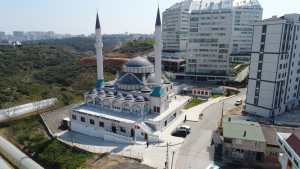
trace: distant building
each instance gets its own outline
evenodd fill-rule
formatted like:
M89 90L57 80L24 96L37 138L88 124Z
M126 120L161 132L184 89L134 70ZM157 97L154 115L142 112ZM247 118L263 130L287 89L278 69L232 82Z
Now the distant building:
M276 140L279 146L282 150L285 153L280 153L279 156L279 161L282 167L282 169L300 169L300 133L298 132L296 133L291 133L293 134L287 133L277 133Z
M24 31L13 31L13 36L17 37L15 36L24 37L25 33L24 35Z
M135 36L131 34L130 37L130 42L133 42L133 38L135 37L132 36Z
M138 36L138 41L144 41L146 39L144 37L140 36L139 38Z
M1 31L0 32L0 37L4 37L5 36L5 32Z
M299 61L300 44L298 39L300 35L300 22L299 20L300 14L286 14L279 18L275 16L271 18L256 22L250 23L254 30L250 66L246 106L246 112L251 113L268 118L273 118L281 113L289 111L299 105L300 59Z
M128 32L125 32L126 37L128 34Z
M69 38L73 36L70 34L66 34L66 38Z

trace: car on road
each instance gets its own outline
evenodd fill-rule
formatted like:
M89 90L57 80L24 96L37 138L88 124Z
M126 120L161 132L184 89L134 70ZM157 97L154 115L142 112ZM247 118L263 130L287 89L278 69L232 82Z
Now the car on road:
M63 118L61 122L61 125L64 126L69 127L70 125L70 118Z
M186 125L182 125L184 126L179 126L175 129L173 131L171 135L174 136L179 136L186 137L186 135L190 133L191 129L191 127Z
M242 99L238 99L235 103L236 107L237 106L242 104Z

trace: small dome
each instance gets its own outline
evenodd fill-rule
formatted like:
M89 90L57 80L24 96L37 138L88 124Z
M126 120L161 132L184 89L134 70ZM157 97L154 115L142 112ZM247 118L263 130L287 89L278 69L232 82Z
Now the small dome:
M163 83L166 84L170 84L171 82L167 79L165 79Z
M105 84L105 87L113 87L114 85L110 82L109 82Z
M135 101L138 102L144 102L144 98L142 96L138 96Z
M130 94L128 94L125 99L126 100L133 100L135 98Z
M141 76L145 77L147 75L144 74Z
M117 74L119 74L118 70L116 73Z
M95 88L93 89L88 93L91 94L97 94L97 90Z
M106 96L107 97L113 97L114 95L114 93L112 92L108 92Z
M124 98L122 94L120 93L119 92L116 96L116 98L120 99L123 98Z
M142 92L144 93L151 92L151 89L150 88L145 86L145 87L142 88L141 91Z
M146 67L153 66L148 60L139 56L136 57L128 61L125 65L127 67Z
M155 74L154 73L150 75L147 80L147 83L155 83Z
M98 93L98 95L105 95L105 91L104 90L100 90Z

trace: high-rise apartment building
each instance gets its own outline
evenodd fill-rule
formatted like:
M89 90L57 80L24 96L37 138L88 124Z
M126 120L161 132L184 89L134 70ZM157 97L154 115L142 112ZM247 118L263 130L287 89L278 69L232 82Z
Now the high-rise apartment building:
M275 16L271 18L249 24L253 27L253 39L251 57L246 105L246 112L256 114L263 117L272 118L277 115L299 105L300 62L300 14L287 14L279 18Z
M251 29L253 28L248 25L249 23L258 21L262 19L262 16L263 10L258 1L254 0L249 0L245 1L233 1L233 12L231 40L231 44L230 48L232 48L232 50L230 56L230 61L248 61L250 58L252 40L252 36L253 30Z
M163 21L163 30L162 34L163 42L163 51L176 52L186 52L186 49L188 40L188 36L189 24L188 26L189 18L188 14L189 12L190 6L192 2L192 0L187 0L180 2L173 5L162 13Z
M25 33L24 35L24 31L13 31L13 36L17 37L15 36L24 37Z
M206 0L193 2L189 0L185 0L172 6L163 12L163 40L164 47L163 51L170 52L186 52L187 61L186 66L186 73L195 74L202 76L224 75L228 74L229 61L249 60L252 40L252 28L248 26L249 23L261 20L262 16L262 9L257 0L244 0L240 1L228 0ZM215 80L225 80L222 78L212 78Z

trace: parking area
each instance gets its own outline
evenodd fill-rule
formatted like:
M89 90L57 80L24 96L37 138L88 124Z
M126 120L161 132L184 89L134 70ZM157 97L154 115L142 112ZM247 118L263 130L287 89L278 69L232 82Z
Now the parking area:
M43 113L42 115L44 119L47 123L47 124L51 130L52 133L58 133L62 131L69 129L66 127L61 126L61 120L66 117L69 117L69 108L74 107L76 106L84 103L84 101L80 101L82 102L75 103L64 107L56 110L52 112L51 111L49 112Z

